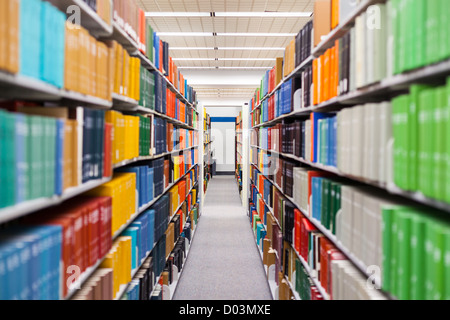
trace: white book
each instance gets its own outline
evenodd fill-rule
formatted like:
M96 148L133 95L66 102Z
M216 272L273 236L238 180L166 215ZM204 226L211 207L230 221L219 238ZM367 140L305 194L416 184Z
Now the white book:
M383 4L377 4L372 6L376 10L375 14L379 15L379 21L376 22L376 27L374 31L374 43L373 47L374 65L374 75L373 82L378 82L387 77L388 61L389 57L388 52L389 43L388 45L388 25L389 23L387 17L387 5Z
M375 181L378 180L377 169L377 165L378 153L379 149L380 137L379 130L381 125L378 120L379 118L379 113L381 109L379 104L372 104L368 110L369 112L370 122L369 120L370 126L369 133L371 146L370 146L368 158L368 178Z
M365 178L369 178L369 165L370 157L369 157L371 145L370 129L371 125L371 113L372 115L371 108L374 106L371 104L366 104L365 106L364 104L364 109L365 115L363 119L364 124L363 128L364 134L364 141L362 147L363 147L362 158L362 169L361 176Z
M349 62L350 66L349 65L350 71L349 81L348 84L350 93L356 89L356 29L354 26L350 31L350 58Z
M372 14L373 7L372 9L370 5L366 11L365 15L364 24L364 41L365 61L364 65L365 69L364 79L362 85L365 86L374 82L374 68L378 68L378 66L374 65L374 48L373 50L375 39L375 28L372 28L374 18Z
M351 244L351 248L347 248L360 260L361 254L362 230L363 201L363 195L359 190L355 190L353 193L352 221L351 230L351 237L352 235Z
M383 183L387 182L388 173L393 164L393 160L388 158L388 146L389 142L392 138L392 108L390 102L384 102L380 104L380 110L378 114L379 118L379 149L377 160L378 172L378 181Z
M366 56L365 47L365 27L364 29L365 22L365 12L356 18L355 23L355 54L356 68L355 72L356 78L356 88L360 88L364 85L365 75L365 54Z

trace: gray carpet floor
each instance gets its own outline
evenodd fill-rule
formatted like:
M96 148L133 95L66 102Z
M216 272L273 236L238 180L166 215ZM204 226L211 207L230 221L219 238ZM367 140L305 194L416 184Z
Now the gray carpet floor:
M258 252L248 218L240 200L237 184L233 176L216 176L209 183L204 205L203 213L200 219L191 245L189 254L182 271L173 299L178 300L272 300L272 298L259 252Z

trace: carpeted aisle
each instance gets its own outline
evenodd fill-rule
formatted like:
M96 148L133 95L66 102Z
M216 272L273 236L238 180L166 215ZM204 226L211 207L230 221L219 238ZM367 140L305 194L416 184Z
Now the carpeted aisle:
M234 176L216 176L210 181L205 199L203 213L201 217L181 276L173 298L175 300L267 300L272 298L260 256L258 252L245 210L242 206Z

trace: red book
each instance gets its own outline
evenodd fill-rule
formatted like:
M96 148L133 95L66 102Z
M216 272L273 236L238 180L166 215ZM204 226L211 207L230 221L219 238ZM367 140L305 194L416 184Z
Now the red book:
M272 128L269 128L268 133L268 148L271 149L271 140L272 132Z
M169 185L169 168L170 168L169 164L169 160L167 159L165 160L164 161L164 175L165 187L166 189Z
M169 82L173 83L173 62L172 57L169 57L169 67L168 78Z
M101 208L100 203L98 199L94 197L80 197L80 199L83 199L86 207L87 207L88 224L87 229L88 253L88 266L92 266L97 262L100 257L100 229L101 231L100 214Z
M319 245L320 264L319 277L318 277L321 284L322 288L326 289L327 288L328 278L328 257L327 252L330 250L335 249L334 245L327 239L325 237L321 237L319 240L320 244Z
M307 263L308 261L309 241L309 237L310 233L317 230L309 221L307 218L302 218L301 223L301 228L300 241L301 245L300 250L300 254Z
M104 146L104 160L103 158L104 164L103 177L111 177L112 175L112 151L113 153L112 146L112 135L113 125L109 123L105 123Z
M173 128L173 124L169 123L167 125L167 146L168 152L171 152L173 149L173 132L174 132Z
M145 54L146 52L146 22L145 13L143 10L139 9L139 44L140 42L139 50L143 53Z
M263 223L264 221L264 203L262 199L257 200L259 201L258 207L259 217Z
M300 250L300 244L301 236L300 238L301 230L301 220L303 216L301 212L297 209L295 209L294 212L294 247L297 253L298 252L299 254Z

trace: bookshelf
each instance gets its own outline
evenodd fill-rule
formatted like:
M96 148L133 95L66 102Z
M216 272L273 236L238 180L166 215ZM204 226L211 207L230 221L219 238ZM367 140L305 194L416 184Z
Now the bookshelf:
M242 197L241 190L242 192L242 161L243 153L242 124L243 126L242 119L242 110L236 118L235 127L235 176L238 186L240 196Z
M333 25L322 37L315 47L313 44L308 56L302 67L308 69L312 63L313 71L317 63L323 68L327 68L322 64L334 54L338 62L346 56L336 50L341 49L340 44L348 37L350 53L352 55L350 45L359 46L358 41L365 41L367 46L371 45L370 41L376 41L372 38L361 38L361 28L364 28L364 22L373 10L380 9L383 21L383 35L387 37L383 40L388 44L379 55L386 53L386 61L378 67L382 70L386 69L385 74L378 80L371 79L370 68L366 70L367 74L361 73L367 77L363 80L356 71L349 65L349 74L345 76L345 66L343 76L350 80L350 89L343 90L339 82L337 92L320 92L327 81L342 81L341 74L337 75L330 71L324 75L314 76L309 105L297 104L293 96L294 88L288 102L282 102L273 109L264 102L275 95L287 78L283 78L282 82L272 86L273 90L264 90L258 89L250 104L255 107L249 114L252 119L251 149L250 154L252 175L249 185L254 192L249 199L250 201L249 214L252 222L262 226L261 231L255 230L255 237L259 239L268 231L271 220L283 234L281 239L286 243L279 246L283 253L281 257L277 254L278 262L278 270L282 270L286 283L279 282L278 292L278 298L295 299L310 299L314 297L320 300L333 299L333 294L338 299L346 299L324 285L328 281L332 281L335 286L335 277L339 277L344 270L349 276L346 281L350 281L354 283L353 299L385 299L389 300L418 299L446 299L444 295L445 290L434 280L427 280L428 288L425 293L416 291L415 283L408 276L402 275L401 270L406 271L409 275L420 278L419 282L422 283L424 277L429 277L430 272L430 261L434 259L425 253L424 259L422 263L428 265L420 270L406 267L414 262L403 256L399 258L398 253L387 257L390 253L389 248L400 244L390 227L376 231L377 241L369 230L376 227L380 223L385 224L388 218L394 221L411 221L412 225L416 223L416 219L424 222L427 226L426 237L437 237L440 231L434 227L434 223L448 225L448 213L450 209L449 205L438 192L432 193L433 184L428 190L420 184L416 188L413 184L399 187L405 183L400 179L398 171L400 166L405 166L409 168L402 176L411 176L404 181L413 181L415 175L413 158L405 158L400 162L398 157L400 148L406 148L401 144L398 118L394 118L389 112L384 120L384 127L393 128L393 133L389 132L387 141L381 142L380 149L381 161L385 163L384 173L375 178L370 178L372 167L377 160L369 160L378 157L378 153L361 157L362 171L358 173L349 171L337 157L337 164L332 164L331 158L325 159L327 154L338 157L346 151L341 150L344 141L323 136L322 125L326 122L331 124L330 120L337 116L337 130L335 134L328 123L326 131L340 139L349 138L340 135L345 131L338 131L345 125L341 122L344 110L346 112L360 108L364 113L363 119L358 121L366 123L373 113L371 109L379 106L389 104L390 110L399 110L400 102L409 99L410 105L415 104L420 111L424 104L418 98L421 94L421 86L429 86L427 91L422 94L428 95L432 101L436 101L436 109L440 107L438 100L444 106L446 102L444 91L448 97L448 79L450 75L449 62L448 58L450 54L443 52L444 46L438 44L434 50L441 50L439 56L430 49L425 53L427 61L421 63L416 61L416 65L408 56L408 65L402 65L400 55L405 55L406 51L397 52L392 44L394 41L399 48L410 46L407 39L399 39L405 37L401 32L407 32L403 25L397 30L398 34L389 33L390 28L384 27L392 25L392 19L396 19L392 12L396 12L405 21L411 18L406 11L396 11L398 2L394 1L378 1L364 0L357 3L349 2L344 15L335 20L337 16L333 16L334 7L329 8L331 12ZM302 240L296 240L294 235L303 231L306 224L305 230L312 230L311 236L317 232L320 236L320 250L313 249L314 254L321 254L322 250L335 250L336 254L334 257L328 256L329 266L336 267L331 272L331 278L326 278L321 268L317 269L312 258L301 253ZM347 191L346 197L350 194L361 198L343 198L339 193L339 201L351 201L346 204L340 202L335 223L339 225L337 232L330 230L331 226L327 226L328 215L333 214L334 206L339 204L325 202L331 189L331 184L334 188L337 184ZM299 272L298 268L292 273L292 252L296 258L297 267L302 266L302 271L311 281L306 287L311 289L310 293L304 290L304 286L291 280L298 278ZM413 246L416 245L421 248L425 242L423 238L417 243L413 242L417 235L414 231L410 231L403 243L405 252L410 252L415 256ZM366 140L362 140L361 150L371 150L375 136L370 136L371 129L362 129L359 134L355 132L351 137L364 136ZM349 216L349 203L356 208L363 202L366 204L360 219L353 213L354 225L347 226L346 220ZM361 251L361 246L375 246L379 253L377 259L386 259L375 264L366 262L374 257ZM363 65L374 57L364 51L364 47L357 47L356 58L352 56L350 61L362 61ZM362 281L372 281L376 288L374 296L360 287L357 283ZM285 131L280 130L292 130L295 140L300 137L300 146L281 138ZM322 9L315 13L315 20L328 23ZM376 219L383 219L383 222L373 222L370 228L366 225L369 218L366 214L366 210ZM406 122L410 127L415 119L414 111L405 111L408 118ZM280 212L273 194L281 198L286 208ZM437 18L433 15L442 9L434 11L430 4L428 16L422 18L430 20ZM434 185L439 184L439 175L437 169L432 170ZM338 229L345 224L351 234L347 237L343 237L342 230ZM274 246L279 245L280 240L272 236L268 245ZM378 274L374 277L372 265L381 268L382 275ZM449 250L445 248L437 245L433 249L443 254ZM426 28L420 41L429 41L426 34L430 30ZM435 148L443 148L443 140L437 140ZM303 88L307 79L304 75L299 77ZM322 5L335 4L338 4L334 1L321 1ZM400 259L398 264L394 265L389 263L390 259ZM293 186L286 182L293 173ZM434 132L438 129L430 129L436 138L442 134ZM399 206L404 206L406 213L399 213ZM418 5L419 1L412 1L407 5L412 6ZM410 132L411 139L416 139L416 132ZM405 149L407 156L411 156L411 149ZM301 130L307 130L298 132L294 125L298 125ZM303 184L306 180L313 184L309 186ZM435 262L445 269L442 261ZM286 241L286 237L294 237L292 241ZM422 124L422 118L418 118L419 127ZM283 110L283 103L287 103L287 108ZM292 235L289 229L294 224ZM417 166L423 166L420 159ZM306 92L302 91L299 95L304 96ZM299 179L307 178L300 184ZM275 168L269 168L271 164L275 164ZM443 232L447 232L447 227L443 227ZM323 249L322 242L328 249ZM263 261L266 253L262 252ZM349 38L353 36L354 32L357 38ZM405 110L415 110L407 108L405 103ZM286 256L289 262L285 265ZM374 203L377 208L373 207L369 208ZM262 243L258 243L260 251ZM413 147L415 140L411 140ZM369 232L364 233L361 228ZM310 176L303 175L307 172ZM320 218L315 218L318 213ZM399 224L395 227L402 228ZM292 77L298 77L298 73ZM294 212L295 216L289 216ZM286 294L280 294L284 290ZM337 283L338 287L343 285ZM318 187L323 189L313 189ZM318 275L318 271L323 273ZM298 220L301 224L297 225Z
M96 246L91 242L83 248L86 259L81 267L82 271L69 288L63 288L67 277L62 270L55 274L52 284L42 283L45 290L33 298L54 299L93 299L92 293L93 283L99 286L106 266L110 266L111 254L116 254L116 249L109 249L107 242L114 246L118 243L127 247L137 224L153 209L158 210L159 205L171 197L180 194L178 201L173 200L167 208L174 209L167 218L168 229L157 231L175 239L168 241L167 248L187 239L188 244L192 238L189 229L193 231L200 215L199 204L201 202L199 162L202 152L199 139L199 113L196 107L196 94L186 82L182 82L183 78L166 54L160 57L161 63L157 68L145 52L146 39L140 36L134 21L129 23L121 18L121 12L116 11L111 0L97 0L97 12L83 0L44 1L33 1L35 7L50 3L55 7L48 6L49 13L61 18L66 12L68 18L71 14L68 6L74 5L80 13L80 24L75 29L85 33L91 42L92 46L96 46L96 54L92 54L89 67L85 64L87 60L81 63L67 53L65 47L71 40L66 43L64 38L54 38L59 43L51 48L65 59L65 63L53 68L58 75L71 74L70 66L78 63L92 74L82 73L98 88L89 92L81 88L69 88L68 80L63 76L61 84L54 84L43 70L43 75L26 75L20 66L15 69L8 65L3 65L3 52L0 61L0 86L2 105L9 112L2 112L2 125L7 125L10 120L7 116L18 117L23 112L31 119L38 119L38 114L47 127L42 127L42 140L33 140L38 148L45 137L50 138L50 124L69 127L68 123L73 124L79 135L72 134L70 140L76 141L77 145L71 143L61 129L58 140L55 146L59 163L49 156L41 164L47 171L33 177L33 182L52 181L52 187L45 187L48 196L39 196L14 203L8 198L16 192L12 187L1 196L0 223L5 225L4 230L18 231L23 222L41 225L48 225L50 221L58 221L65 218L64 228L73 228L65 224L69 221L64 211L69 203L80 205L85 214L94 215L91 202L91 211L87 211L88 202L86 196L93 195L117 182L119 176L128 178L127 183L132 181L137 190L127 189L130 195L135 193L136 204L132 205L135 210L125 219L121 216L123 223L117 226L119 217L112 213L109 222L117 220L112 233L107 237L107 220L102 220L102 234L89 235L89 241L99 242L98 253ZM163 109L140 105L138 88L143 79L137 80L140 71L145 70L159 77L173 95L173 103L177 102L177 109L169 109L168 101L162 100ZM125 275L124 279L129 277L130 281L122 284L118 291L109 293L115 294L117 299L128 298L130 288L136 288L136 281L144 271L154 276L153 285L158 286L157 276L162 280L152 267L147 265L154 255L164 253L165 261L160 261L159 270L162 274L167 264L172 263L169 255L159 242L157 238L153 245L129 275ZM119 84L129 89L128 95L120 94L114 90L113 83L118 77L113 66L112 52L107 48L114 43L122 46L115 46L126 53L130 59L134 58L133 63L125 66L133 80L129 84L123 83ZM150 170L157 161L169 165L153 172L161 175L162 190L156 195L152 192L144 195L146 188L152 188L144 176L145 171L150 178ZM12 286L9 290L16 296L1 296L6 300L11 298L26 299L25 289ZM64 164L69 158L71 163L72 185L57 185L67 180ZM157 132L155 125L157 120L179 135L169 139L166 131ZM89 149L82 137L94 134L94 130L103 130L98 138L92 138ZM97 209L114 211L118 204L113 199L109 206L104 203ZM107 117L117 115L129 122L124 126ZM134 0L126 3L132 11L140 12ZM64 246L60 263L67 265L67 250ZM152 29L147 24L141 10L140 21L147 31ZM138 166L144 168L139 177L128 172L135 170ZM161 88L157 91L152 86L152 100L161 95ZM23 13L18 1L19 6L10 13L19 16ZM25 24L26 19L22 19L22 24L17 25L17 30L28 28ZM39 32L45 32L45 28L40 28L41 20L35 18ZM85 158L84 150L89 150L91 158L89 164ZM88 177L84 168L85 162L91 169ZM55 30L60 31L70 26L61 24ZM161 67L170 60L170 71ZM164 136L160 142L155 139L158 134ZM59 280L60 290L52 286ZM127 141L127 146L119 146L120 141ZM63 146L72 152L63 154ZM123 268L115 265L113 273ZM46 139L47 148L54 147ZM8 158L8 165L12 165L13 158ZM132 245L127 254L136 249ZM18 48L22 48L23 43L17 42ZM50 55L50 51L45 48L45 55ZM91 128L91 121L98 121ZM52 174L51 178L45 178L48 173ZM14 46L6 42L5 47ZM163 297L159 295L152 298L158 299ZM52 63L61 62L55 58ZM56 265L58 258L51 262ZM1 179L6 178L2 171ZM116 135L110 136L114 129ZM16 147L22 143L17 140ZM4 140L7 136L2 136L0 140ZM7 159L2 156L2 163ZM16 8L11 5L10 11ZM0 284L5 280L1 277ZM36 39L41 39L38 33ZM129 127L131 131L122 128ZM175 224L179 229L173 229ZM126 259L121 259L126 265ZM154 247L158 247L155 254ZM98 64L97 70L94 63ZM55 182L55 190L52 189ZM131 206L131 200L127 203Z
M204 146L203 151L204 149L203 155L204 177L204 193L206 193L208 184L212 176L212 160L213 154L212 150L211 129L211 118L204 109L203 116L203 142Z

